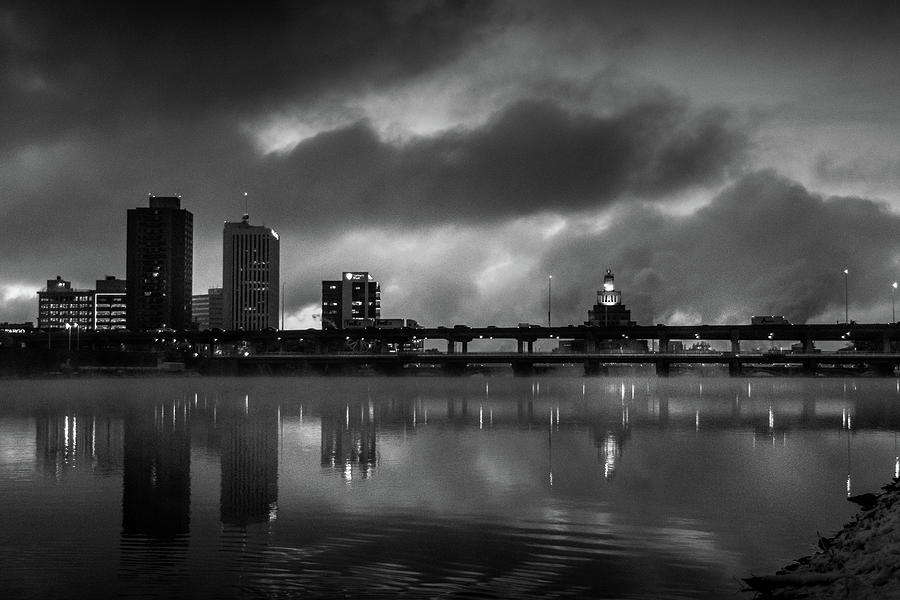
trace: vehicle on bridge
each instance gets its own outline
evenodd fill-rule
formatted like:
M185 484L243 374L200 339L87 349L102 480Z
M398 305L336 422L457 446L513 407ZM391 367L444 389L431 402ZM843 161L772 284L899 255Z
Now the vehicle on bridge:
M764 316L751 316L751 325L791 325L791 322L782 315L766 315Z

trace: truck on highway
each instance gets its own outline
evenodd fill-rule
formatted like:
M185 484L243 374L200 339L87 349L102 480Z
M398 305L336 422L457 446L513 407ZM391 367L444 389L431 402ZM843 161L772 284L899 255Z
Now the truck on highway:
M791 325L791 322L782 315L765 315L763 316L751 316L751 325Z

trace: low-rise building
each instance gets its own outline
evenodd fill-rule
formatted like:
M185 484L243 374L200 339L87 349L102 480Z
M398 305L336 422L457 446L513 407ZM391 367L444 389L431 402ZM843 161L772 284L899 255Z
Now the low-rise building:
M192 322L194 327L200 330L224 329L223 304L223 288L209 288L207 294L192 295Z
M127 324L127 307L126 303L127 295L126 286L128 282L109 275L105 279L96 281L96 289L94 293L94 317L93 328L99 330L118 330L125 329Z
M380 287L369 272L343 272L341 280L322 281L322 307L321 320L323 329L341 329L359 327L374 326L380 316L381 304Z
M47 287L37 292L39 304L38 313L38 329L56 329L63 328L67 325L88 329L94 327L94 290L81 290L73 288L70 281L63 280L60 275L55 279L47 280Z

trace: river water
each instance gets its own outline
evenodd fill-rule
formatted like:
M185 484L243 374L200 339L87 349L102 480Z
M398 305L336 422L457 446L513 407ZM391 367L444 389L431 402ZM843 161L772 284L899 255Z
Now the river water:
M238 378L85 379L2 381L0 398L0 594L4 598L706 598L739 597L740 578L769 572L815 550L816 535L831 535L857 512L847 495L876 491L897 474L900 383L894 378L762 378L545 376L528 378L476 377Z

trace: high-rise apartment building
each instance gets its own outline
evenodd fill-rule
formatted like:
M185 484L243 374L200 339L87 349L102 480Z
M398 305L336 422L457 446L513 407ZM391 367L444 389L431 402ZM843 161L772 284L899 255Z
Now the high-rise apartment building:
M368 272L343 272L341 280L327 281L322 281L322 311L321 320L323 329L341 329L361 326L374 325L376 320L380 318L381 299L379 285Z
M223 231L223 317L224 329L260 330L269 327L278 327L279 297L279 235L269 227L249 225L249 215L245 214L240 222L226 222Z
M127 302L126 281L118 279L114 276L106 276L104 280L96 280L96 289L94 293L94 314L93 327L98 330L112 330L125 329L127 325Z
M141 331L163 328L186 329L190 327L191 320L193 237L193 214L180 207L180 199L176 197L158 197L150 196L149 207L141 207L127 210L127 316L128 330Z
M224 329L223 318L223 288L209 288L207 294L192 295L192 321L195 327L200 330L220 329Z
M39 297L38 328L43 329L54 329L66 327L68 325L86 329L94 327L94 291L73 289L70 281L63 280L60 275L55 279L47 280L47 285L45 289L37 292Z

